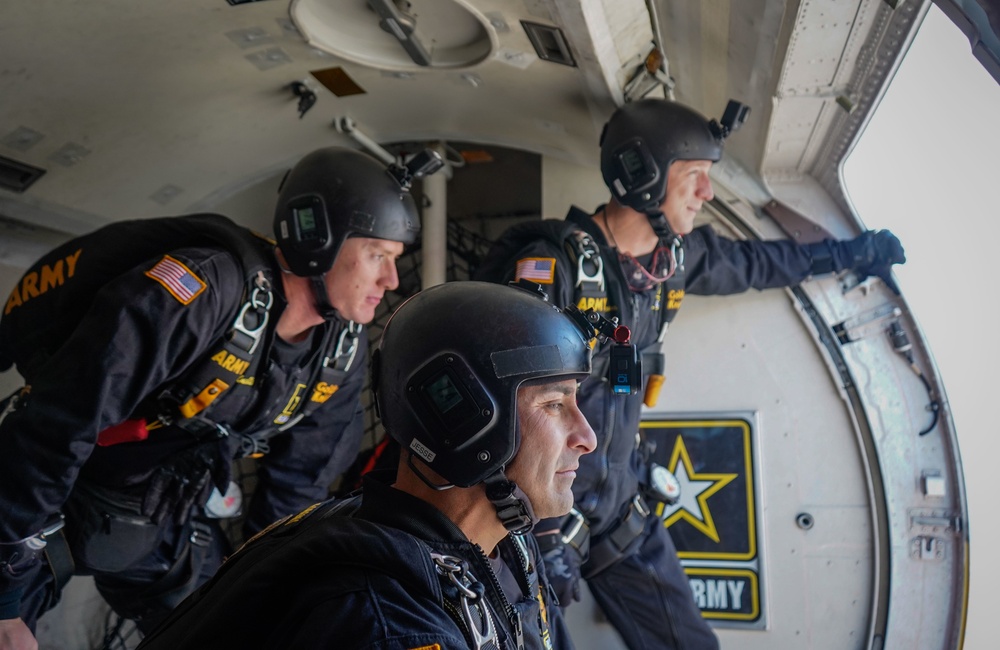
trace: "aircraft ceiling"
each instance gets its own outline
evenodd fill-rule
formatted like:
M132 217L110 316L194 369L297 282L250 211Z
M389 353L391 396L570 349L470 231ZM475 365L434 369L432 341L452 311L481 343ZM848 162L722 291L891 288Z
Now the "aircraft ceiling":
M652 25L658 24L676 97L717 118L731 96L752 106L751 119L727 149L731 163L760 179L763 199L772 181L812 176L843 205L837 169L877 101L928 4L908 1L708 0L698 2L622 0L412 0L408 9L432 54L430 67L416 65L405 46L379 26L374 6L386 11L387 0L270 0L232 4L222 0L173 0L166 2L35 0L5 3L0 35L0 156L14 162L1 176L17 184L35 167L45 172L26 189L0 189L0 217L80 233L108 220L180 213L206 207L280 172L306 152L323 144L356 144L333 126L347 116L377 142L455 140L509 146L586 164L595 163L599 130L656 39ZM540 59L523 23L561 28L564 46L542 31L543 54L571 55L573 65ZM316 96L315 104L300 117L291 84L302 81ZM325 51L306 42L303 34L315 42L326 38Z

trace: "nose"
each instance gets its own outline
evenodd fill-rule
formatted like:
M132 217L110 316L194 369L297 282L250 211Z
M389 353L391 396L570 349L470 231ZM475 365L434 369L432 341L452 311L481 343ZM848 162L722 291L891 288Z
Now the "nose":
M697 197L703 201L711 201L714 197L714 193L709 174L705 173L699 176L699 182L696 192Z
M573 411L573 421L568 444L571 448L578 449L582 455L593 452L596 448L597 444L596 435L586 418L575 402L572 407Z
M399 285L399 279L395 259L386 259L384 271L381 278L380 285L388 290L395 290Z

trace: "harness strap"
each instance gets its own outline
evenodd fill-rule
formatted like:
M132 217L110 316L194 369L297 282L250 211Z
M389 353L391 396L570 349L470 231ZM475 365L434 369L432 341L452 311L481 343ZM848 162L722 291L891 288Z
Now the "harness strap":
M528 505L516 494L517 486L503 475L502 471L498 471L487 478L483 481L487 497L496 509L498 517L506 529L516 535L525 534L533 527L532 513L528 510Z
M44 552L46 557L49 569L53 576L55 583L55 593L57 597L73 575L75 570L75 564L64 531L65 519L61 513L57 513L58 519L41 531L40 536L45 542Z
M577 273L574 286L576 295L574 301L578 304L580 298L597 298L606 296L606 285L604 275L603 259L596 243L590 235L582 230L575 229L569 234L567 241L572 244L572 249L577 259Z
M326 356L308 384L308 398L301 401L295 413L286 421L280 424L264 428L254 432L241 434L241 454L245 457L258 457L269 452L268 440L274 436L289 429L316 410L334 394L346 379L355 362L361 333L363 326L351 321L341 331L332 355ZM329 349L329 343L323 342L323 350Z
M478 650L500 650L499 641L492 614L484 596L486 587L471 574L466 562L458 557L440 554L430 551L430 556L434 562L436 571L445 585L458 590L461 618L456 620L467 631L472 647ZM456 614L446 607L454 618Z
M591 532L589 524L584 516L580 511L573 507L569 513L560 519L559 534L550 534L535 536L540 550L544 554L560 545L568 545L574 548L584 560L589 556Z
M246 299L217 351L208 355L207 359L195 366L182 383L170 388L161 395L158 401L160 408L156 418L165 424L175 423L183 428L188 428L185 421L196 417L206 409L224 392L237 384L243 376L253 376L260 364L262 354L256 354L264 337L274 299L270 281L261 270L247 280Z
M589 579L626 556L631 546L642 534L648 517L651 511L641 495L636 494L630 503L625 515L611 528L598 537L591 545L589 560L584 564L582 573L585 579Z

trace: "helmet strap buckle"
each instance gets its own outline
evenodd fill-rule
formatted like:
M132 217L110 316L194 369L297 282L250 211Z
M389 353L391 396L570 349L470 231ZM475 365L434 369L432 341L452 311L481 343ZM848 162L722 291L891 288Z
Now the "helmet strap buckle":
M534 525L535 519L534 514L527 496L518 487L514 482L509 480L501 470L488 477L483 481L487 497L496 509L498 517L507 530L516 535L522 535L528 533Z

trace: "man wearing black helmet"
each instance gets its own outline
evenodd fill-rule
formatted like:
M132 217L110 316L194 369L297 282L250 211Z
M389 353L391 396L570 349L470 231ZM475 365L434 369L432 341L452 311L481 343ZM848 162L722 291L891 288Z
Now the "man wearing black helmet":
M601 134L601 171L612 198L592 214L573 207L564 221L552 220L515 225L498 240L474 278L502 283L525 277L544 284L556 305L576 304L615 316L632 329L633 340L642 352L642 370L646 377L646 403L653 405L664 363L659 341L686 294L722 295L797 284L812 275L852 269L862 278L874 274L894 288L890 266L906 261L899 241L888 231L868 232L854 239L801 246L791 241L734 241L720 236L709 226L694 228L695 216L714 195L708 171L721 158L724 140L741 125L750 110L732 101L720 121L710 120L682 105L657 98L625 104L612 115ZM542 523L535 529L553 582L564 605L579 597L579 580L582 575L605 614L630 648L717 649L717 638L699 614L672 541L655 514L657 503L677 498L668 472L645 463L638 435L643 396L635 393L619 404L602 378L610 358L606 348L595 351L594 378L581 385L580 406L598 436L598 451L584 458L574 487L575 511L563 519Z
M591 370L589 341L596 333L585 321L566 316L537 296L515 288L461 281L436 286L415 295L400 306L388 321L372 361L372 383L383 425L403 451L391 486L376 473L366 476L361 495L321 504L276 524L230 557L213 580L186 601L140 646L143 650L201 648L471 648L476 650L572 648L529 531L537 517L554 517L568 512L573 503L572 484L580 458L594 449L595 436L576 404L577 385Z
M234 457L260 457L258 483L247 513L245 532L252 535L276 519L326 497L329 484L354 458L362 431L359 399L367 360L365 329L384 293L399 284L394 261L420 232L417 211L408 190L412 170L384 165L357 151L330 147L308 154L287 174L279 194L274 223L277 245L217 215L195 215L115 223L58 247L31 267L9 297L0 324L0 369L15 364L28 385L6 402L0 432L0 648L29 648L37 617L55 604L62 586L72 573L93 575L98 589L115 611L147 631L218 567L225 547L218 519L236 514L239 497L228 473Z

